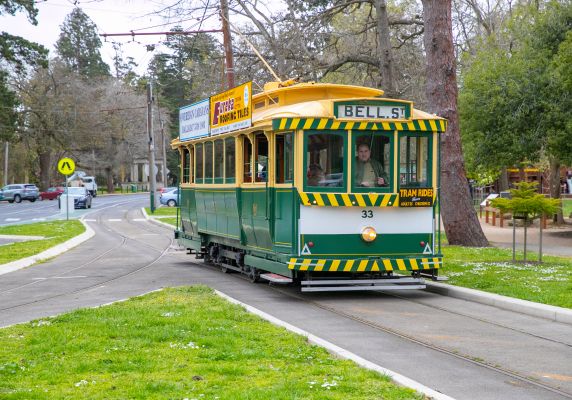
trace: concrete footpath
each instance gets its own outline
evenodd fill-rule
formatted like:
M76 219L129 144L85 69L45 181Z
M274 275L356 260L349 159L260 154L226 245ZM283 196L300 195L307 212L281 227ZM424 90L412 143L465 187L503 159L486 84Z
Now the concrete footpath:
M547 229L543 229L542 251L543 255L550 255L572 257L572 219L566 219L567 224L562 226L553 226L549 224ZM496 247L512 248L513 238L513 227L508 225L507 221L505 221L505 227L494 226L486 223L483 217L480 222L485 235L491 244ZM527 228L527 257L529 261L536 261L538 258L540 231L538 224L538 219L534 224ZM516 227L516 246L517 250L523 250L524 238L524 227Z

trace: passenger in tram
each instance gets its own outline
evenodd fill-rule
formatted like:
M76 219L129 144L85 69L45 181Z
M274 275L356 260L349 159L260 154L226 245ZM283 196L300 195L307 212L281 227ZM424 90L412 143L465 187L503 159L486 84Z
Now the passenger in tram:
M387 186L388 184L387 176L381 163L371 157L371 151L369 145L365 143L358 145L358 154L356 162L356 167L354 173L354 181L357 186L366 187L374 187Z
M319 164L312 164L308 167L307 176L307 182L308 186L322 186L324 181L325 176L323 170Z

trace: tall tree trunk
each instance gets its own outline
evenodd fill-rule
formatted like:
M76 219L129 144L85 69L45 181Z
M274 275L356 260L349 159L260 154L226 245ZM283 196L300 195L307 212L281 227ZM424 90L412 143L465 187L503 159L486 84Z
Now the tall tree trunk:
M508 172L506 167L502 167L501 172L499 178L499 192L503 191L507 191L509 189L509 185Z
M383 85L383 89L387 97L394 98L398 97L397 86L395 81L394 66L390 36L389 22L387 12L387 5L385 0L375 0L376 16L377 31L379 51L381 81Z
M51 164L51 150L45 148L42 152L38 154L39 158L40 176L40 190L46 190L50 185L50 173L53 166Z
M114 191L112 167L109 166L105 168L106 174L107 193L113 193Z
M550 197L554 199L560 199L561 195L560 174L560 164L559 160L554 159L550 159ZM564 224L565 222L563 216L563 212L561 207L558 212L553 216L553 222L557 224Z
M458 93L456 79L456 66L452 36L451 0L422 0L425 28L424 42L426 54L427 88L427 100L429 104L429 111L448 119L448 128L441 136L441 202L442 218L449 243L470 246L488 246L488 242L482 230L471 200L465 170L461 144L457 100Z

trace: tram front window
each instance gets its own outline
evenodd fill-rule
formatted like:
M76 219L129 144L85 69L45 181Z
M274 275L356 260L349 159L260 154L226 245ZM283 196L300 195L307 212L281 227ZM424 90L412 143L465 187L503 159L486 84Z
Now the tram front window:
M318 187L344 187L344 138L336 134L308 134L306 145L306 186L311 188Z
M430 142L429 137L415 136L404 136L400 138L400 185L404 187L425 187L431 185L431 172L429 166L429 161Z
M366 132L355 135L354 154L352 167L353 183L354 188L359 189L361 188L366 189L379 188L388 190L391 182L391 140L388 133L378 133Z

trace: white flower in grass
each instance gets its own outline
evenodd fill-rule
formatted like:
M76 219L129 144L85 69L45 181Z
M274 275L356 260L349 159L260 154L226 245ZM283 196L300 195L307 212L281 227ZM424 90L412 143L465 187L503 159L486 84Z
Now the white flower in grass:
M181 314L177 312L166 312L160 315L163 317L173 317L178 316Z
M88 384L88 381L86 380L82 380L76 383L75 384L76 387L84 386Z

